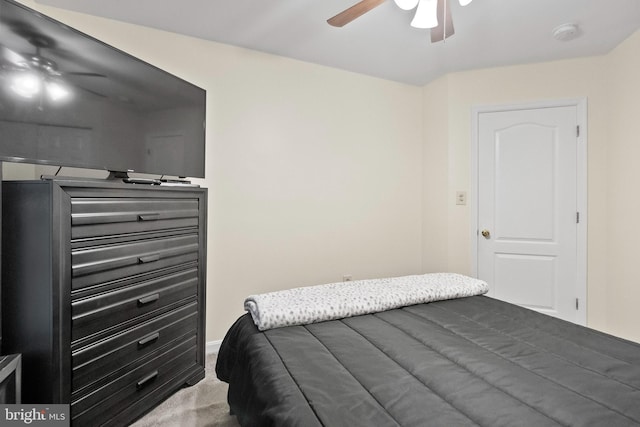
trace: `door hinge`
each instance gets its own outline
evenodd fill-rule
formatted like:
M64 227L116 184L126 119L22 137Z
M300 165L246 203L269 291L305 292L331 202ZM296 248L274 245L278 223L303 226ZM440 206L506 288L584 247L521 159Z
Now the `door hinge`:
M576 223L579 224L580 222L580 213L578 212L576 212Z
M580 135L580 127L578 124L576 127L576 136L579 137Z
M576 310L579 310L579 300L580 299L576 298L575 303Z

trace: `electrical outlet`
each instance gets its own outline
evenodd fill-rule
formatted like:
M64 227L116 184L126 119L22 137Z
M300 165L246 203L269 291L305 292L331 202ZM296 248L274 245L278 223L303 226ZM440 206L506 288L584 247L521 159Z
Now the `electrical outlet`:
M352 275L343 275L343 282L353 281L352 280Z
M457 191L456 194L456 204L459 205L466 205L467 203L467 193L464 191Z

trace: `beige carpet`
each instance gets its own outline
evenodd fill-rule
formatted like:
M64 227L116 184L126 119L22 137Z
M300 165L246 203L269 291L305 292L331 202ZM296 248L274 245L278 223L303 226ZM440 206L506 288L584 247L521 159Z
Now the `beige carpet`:
M187 427L221 426L228 427L239 427L235 417L229 415L229 408L226 401L228 385L216 379L215 370L216 354L207 355L206 366L206 377L194 386L181 389L139 420L132 425L132 427L156 427L161 426L172 427L176 426Z

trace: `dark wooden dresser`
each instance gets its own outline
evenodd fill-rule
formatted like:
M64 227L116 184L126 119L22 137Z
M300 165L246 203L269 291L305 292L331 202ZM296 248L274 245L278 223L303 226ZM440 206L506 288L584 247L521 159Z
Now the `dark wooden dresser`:
M207 190L199 187L174 187L122 184L99 181L46 180L3 183L2 224L3 350L8 353L23 353L22 403L67 403L71 405L72 424L80 426L99 425L126 425L184 385L191 385L204 378L205 348L205 291Z

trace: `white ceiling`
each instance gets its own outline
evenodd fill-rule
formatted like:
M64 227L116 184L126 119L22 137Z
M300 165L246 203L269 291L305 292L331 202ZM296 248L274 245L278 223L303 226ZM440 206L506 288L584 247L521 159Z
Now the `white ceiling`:
M36 0L40 3L234 45L414 85L423 85L448 72L497 66L603 54L608 52L640 27L640 0L474 0L469 6L461 7L456 0L450 0L456 34L444 43L431 44L428 30L413 29L409 24L414 14L400 9L390 0L342 28L333 28L326 23L327 19L356 3L358 0L94 0ZM562 42L553 38L552 29L567 22L579 24L581 36L575 40Z

